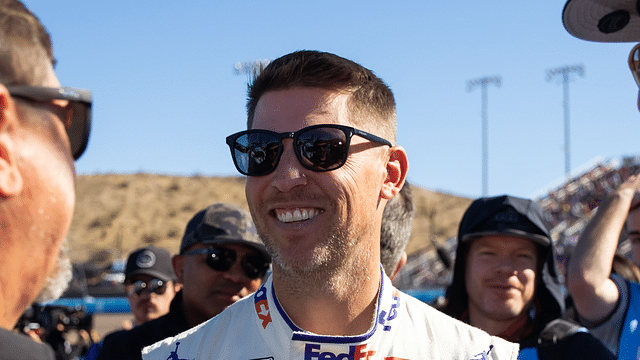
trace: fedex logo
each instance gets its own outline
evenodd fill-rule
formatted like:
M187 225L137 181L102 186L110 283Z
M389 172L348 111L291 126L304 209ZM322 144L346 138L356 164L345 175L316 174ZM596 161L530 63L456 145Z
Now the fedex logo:
M263 329L266 329L267 325L272 322L272 317L271 319L270 313L267 296L267 289L263 286L255 293L254 298L256 312L260 320L262 320L262 325Z
M349 350L348 353L335 354L329 351L321 351L321 344L305 344L305 360L373 360L376 353L376 351L367 349L367 344L349 346ZM383 360L408 360L395 357L384 357Z
M389 309L388 316L386 311L382 310L378 317L378 323L383 326L383 331L391 331L391 326L384 323L389 322L397 317L397 311L396 309L400 307L400 301L399 296L397 288L393 293L393 299L396 301L391 305L391 309Z

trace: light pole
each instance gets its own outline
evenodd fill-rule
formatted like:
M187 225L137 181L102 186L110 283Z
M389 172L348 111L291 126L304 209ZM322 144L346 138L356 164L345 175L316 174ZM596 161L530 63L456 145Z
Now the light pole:
M494 84L500 88L502 80L501 76L494 76L492 77L485 77L467 81L467 91L470 92L477 86L481 86L482 106L482 156L483 160L482 169L482 195L483 197L488 195L488 126L487 111L488 99L487 88L490 84Z
M569 107L569 85L570 79L569 77L570 73L575 72L584 77L584 65L575 65L573 66L566 66L547 70L547 75L546 77L547 81L551 81L556 75L562 75L563 93L564 117L564 141L565 163L565 177L569 178L571 169L570 158L570 130Z

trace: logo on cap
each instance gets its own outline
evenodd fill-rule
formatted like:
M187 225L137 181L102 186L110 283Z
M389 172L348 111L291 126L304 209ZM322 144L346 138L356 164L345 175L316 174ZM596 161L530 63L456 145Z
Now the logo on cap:
M148 250L144 250L139 254L138 255L136 259L136 265L140 268L149 268L153 266L156 262L156 257L154 253Z

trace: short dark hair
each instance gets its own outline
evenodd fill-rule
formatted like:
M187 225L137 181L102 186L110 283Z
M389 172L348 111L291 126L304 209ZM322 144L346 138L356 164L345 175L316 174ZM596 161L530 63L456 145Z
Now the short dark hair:
M40 85L48 74L47 67L55 65L51 40L50 36L38 18L19 1L15 0L0 0L0 82L6 86L13 85Z
M262 95L270 91L285 90L296 87L315 88L326 90L344 91L350 94L349 105L354 122L358 125L371 125L367 122L358 120L362 118L372 118L370 122L375 123L375 128L381 131L380 135L395 143L396 133L396 121L395 100L392 92L388 86L371 71L352 61L327 52L304 50L285 55L273 61L267 66L259 71L249 87L248 93L247 111L248 115L247 128L252 128L254 116L257 104Z
M385 272L388 276L392 275L409 241L413 224L415 212L411 186L406 181L403 187L397 196L388 201L383 212L380 241L380 250L381 262Z

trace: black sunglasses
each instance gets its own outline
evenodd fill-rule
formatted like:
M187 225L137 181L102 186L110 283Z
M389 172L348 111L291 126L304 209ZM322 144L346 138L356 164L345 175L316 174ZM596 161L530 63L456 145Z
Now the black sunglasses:
M222 272L229 271L237 259L237 254L234 250L223 248L215 248L212 247L204 249L198 249L185 252L184 255L207 254L206 263L211 269ZM241 261L241 266L245 275L250 279L255 279L262 278L266 273L269 267L270 263L265 257L257 255L245 255Z
M256 129L243 131L226 137L226 142L229 146L234 163L238 171L244 175L251 176L260 176L269 174L276 169L283 152L283 139L292 137L294 151L300 163L307 169L318 172L331 171L339 168L346 162L349 152L350 141L353 135L357 135L371 141L388 146L393 146L390 142L378 136L347 126L327 124L306 127L294 132L287 132L279 133L267 130Z
M165 293L166 289L166 282L157 278L147 282L140 280L135 282L131 284L127 287L127 295L136 297L141 296L143 292L154 293L161 295Z
M67 118L61 120L65 121L65 127L70 142L72 155L76 161L83 153L87 146L90 132L91 122L91 113L92 99L91 92L87 90L65 87L57 88L30 86L8 86L7 88L11 96L24 99L28 101L43 103L48 103L55 99L69 101L69 104L66 108L67 114Z

